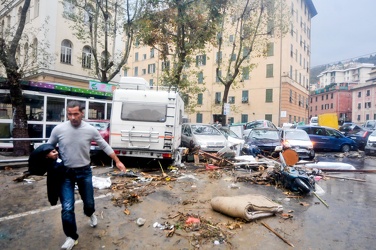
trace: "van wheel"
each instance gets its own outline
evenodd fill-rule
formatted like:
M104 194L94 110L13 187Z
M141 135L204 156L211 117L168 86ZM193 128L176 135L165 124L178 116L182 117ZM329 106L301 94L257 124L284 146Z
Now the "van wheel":
M342 152L349 152L350 150L350 146L346 144L342 146L341 149Z

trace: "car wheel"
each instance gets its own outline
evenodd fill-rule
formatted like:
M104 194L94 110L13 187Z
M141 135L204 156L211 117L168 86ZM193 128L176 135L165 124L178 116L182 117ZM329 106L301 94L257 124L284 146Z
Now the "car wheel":
M365 149L364 153L365 151L365 155L369 155L370 153L370 151L366 149Z
M346 144L342 146L341 149L342 152L349 152L350 150L350 146Z

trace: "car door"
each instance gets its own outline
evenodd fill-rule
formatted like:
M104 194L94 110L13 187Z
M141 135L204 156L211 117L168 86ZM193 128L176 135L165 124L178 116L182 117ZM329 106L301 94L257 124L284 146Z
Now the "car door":
M322 127L317 126L319 127L311 127L311 131L309 135L310 138L314 145L314 148L317 149L327 149L328 140L331 139L327 136L326 129Z

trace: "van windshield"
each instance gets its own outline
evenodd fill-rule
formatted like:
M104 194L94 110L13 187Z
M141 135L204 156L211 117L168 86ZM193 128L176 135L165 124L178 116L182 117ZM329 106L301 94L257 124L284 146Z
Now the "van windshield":
M123 102L122 104L121 119L124 120L134 121L155 122L166 122L167 106L166 104L158 103L145 103L127 102Z

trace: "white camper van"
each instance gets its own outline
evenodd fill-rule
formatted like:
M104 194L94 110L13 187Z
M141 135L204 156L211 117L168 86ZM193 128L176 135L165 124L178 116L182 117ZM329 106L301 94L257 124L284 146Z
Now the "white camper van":
M183 119L184 107L184 103L179 94L175 91L160 88L151 88L145 79L137 77L122 77L118 86L113 93L113 100L110 126L110 144L117 155L121 156L150 158L161 159L168 159L180 161L180 154L179 149L181 141L181 128Z

